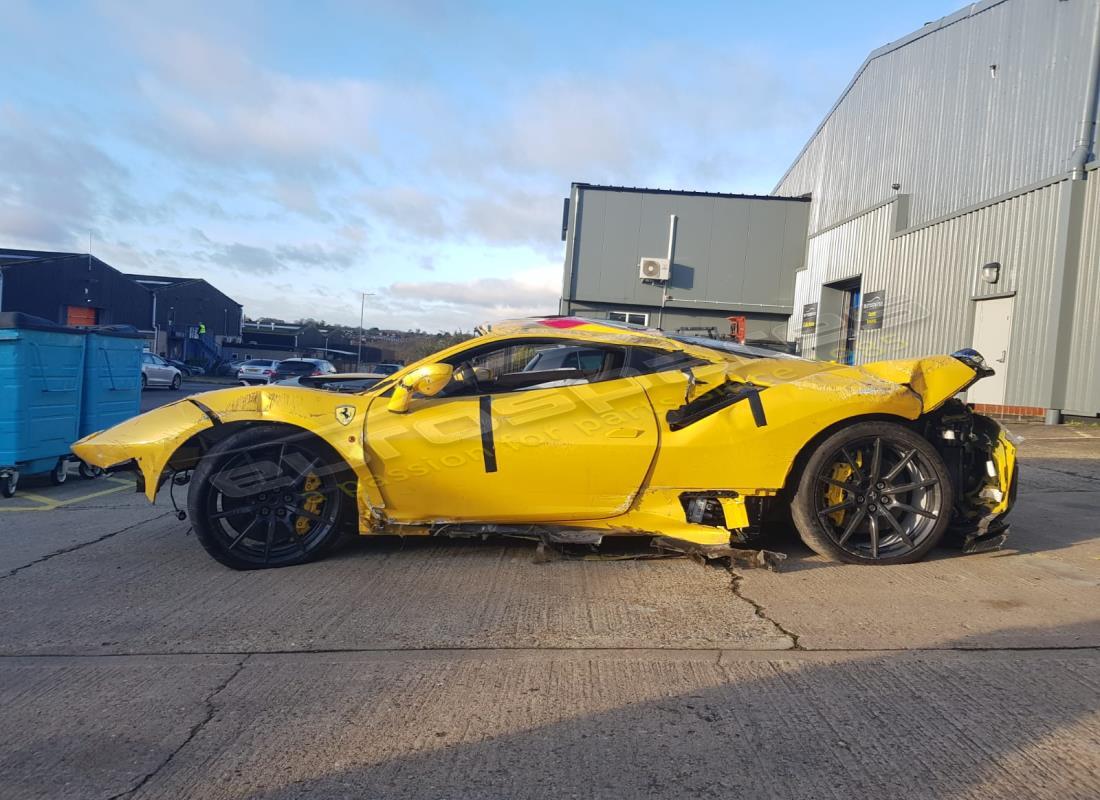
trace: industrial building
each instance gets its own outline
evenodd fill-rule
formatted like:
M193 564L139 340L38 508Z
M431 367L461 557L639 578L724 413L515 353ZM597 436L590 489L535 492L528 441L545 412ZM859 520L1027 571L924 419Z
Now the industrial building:
M226 354L232 359L309 357L327 359L343 371L355 371L363 365L385 360L384 351L379 347L367 344L357 336L351 336L345 330L336 328L330 329L309 325L269 321L245 321L242 326L241 343Z
M673 331L729 334L731 317L744 319L748 341L784 343L792 304L796 271L803 267L810 202L804 199L621 187L574 183L563 214L562 238L566 243L561 313L654 326Z
M812 357L856 363L976 347L998 372L970 390L968 399L987 410L1056 420L1061 413L1100 414L1100 177L1094 161L1100 44L1100 4L1095 0L984 0L872 52L777 186L775 195L810 197L805 267L795 281L790 335Z
M243 318L243 306L203 279L133 274L128 273L127 277L147 290L150 296L150 317L158 336L157 352L166 353L168 357L185 361L196 360L204 362L223 358L222 345L240 343Z
M223 359L222 346L240 342L242 306L203 279L195 279L125 274L91 254L5 249L0 247L0 311L19 311L66 325L131 325L146 335L149 349L173 358L206 364Z
M1100 176L1095 159L1100 58L1100 0L983 0L872 52L767 199L752 196L573 184L562 220L565 257L561 312L660 326L666 330L708 326L728 334L719 321L737 314L748 318L748 338L782 338L803 356L851 364L976 348L997 372L971 388L967 397L983 411L1056 421L1066 415L1100 416ZM642 274L647 261L657 281Z
M148 292L114 268L94 256L87 254L43 252L0 248L0 311L19 311L65 325L131 325L141 330L151 330L150 303Z

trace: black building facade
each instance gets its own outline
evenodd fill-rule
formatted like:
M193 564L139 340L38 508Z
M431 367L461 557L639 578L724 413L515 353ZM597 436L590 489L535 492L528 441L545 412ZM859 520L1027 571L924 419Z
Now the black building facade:
M0 311L20 311L63 324L84 326L118 324L131 325L146 334L151 349L170 357L208 365L223 359L222 345L239 343L242 318L242 306L203 279L125 274L92 255L8 249L0 248Z
M0 249L0 311L19 311L37 316L62 324L84 325L129 324L143 331L152 331L152 300L149 292L122 273L94 256L83 254Z
M243 306L201 278L186 278L133 274L127 274L128 278L142 286L154 297L153 312L156 326L162 330L185 333L192 328L204 329L206 334L222 338L234 339L240 336Z

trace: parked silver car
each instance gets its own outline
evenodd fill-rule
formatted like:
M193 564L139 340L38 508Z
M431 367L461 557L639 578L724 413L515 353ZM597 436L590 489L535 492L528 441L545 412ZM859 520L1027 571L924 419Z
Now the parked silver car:
M247 385L254 384L267 384L273 382L276 371L280 362L272 359L252 359L243 363L238 371L237 377L240 382Z
M164 359L150 352L142 352L142 389L153 387L166 387L177 391L182 383L182 375L180 370L170 364Z

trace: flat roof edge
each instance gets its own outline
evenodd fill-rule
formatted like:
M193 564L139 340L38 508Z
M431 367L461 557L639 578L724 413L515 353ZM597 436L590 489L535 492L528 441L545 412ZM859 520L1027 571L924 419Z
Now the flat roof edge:
M596 184L584 182L574 182L570 185L576 189L614 192L623 193L637 193L661 195L692 196L721 198L726 199L741 199L775 201L809 202L811 198L798 196L783 196L772 194L759 195L755 194L728 193L703 191L621 186Z

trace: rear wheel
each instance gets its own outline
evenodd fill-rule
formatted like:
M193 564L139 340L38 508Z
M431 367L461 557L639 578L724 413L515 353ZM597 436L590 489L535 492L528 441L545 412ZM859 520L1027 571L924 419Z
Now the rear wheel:
M921 559L941 540L950 520L953 498L949 476L940 456L927 440L899 424L884 422L857 423L830 436L815 449L802 473L792 507L792 515L803 541L816 552L831 559L862 564L906 564Z
M67 467L67 463L65 459L59 459L53 470L51 471L50 478L53 485L60 485L65 483L68 477Z
M9 472L0 479L0 493L6 498L10 498L14 496L18 487L19 476L19 472Z
M336 543L354 505L353 495L347 491L353 479L342 459L324 442L307 433L282 426L263 425L242 430L217 443L201 460L191 480L189 511L197 536L208 553L221 563L236 569L255 569L295 565L319 558Z
M141 387L142 391L146 390L148 386L148 381L147 376L143 373L141 376Z
M182 377L178 372L173 378L170 386L171 390L175 391L180 389L182 382Z

